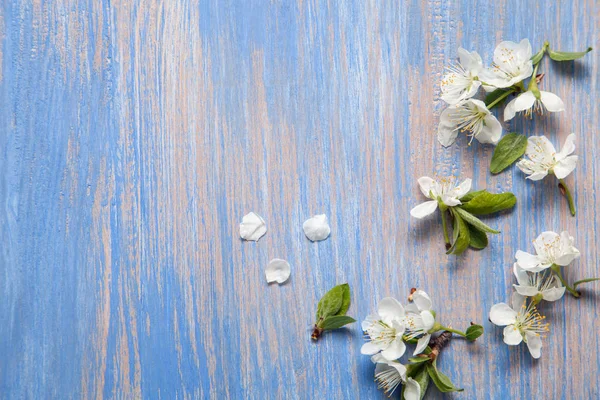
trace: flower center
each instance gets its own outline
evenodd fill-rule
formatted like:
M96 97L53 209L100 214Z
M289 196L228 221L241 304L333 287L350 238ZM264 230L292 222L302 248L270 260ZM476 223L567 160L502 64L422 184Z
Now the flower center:
M453 130L460 130L460 132L471 132L467 136L471 136L470 145L473 139L481 133L485 125L484 119L488 114L476 108L472 108L461 106L451 113L450 117L456 128Z
M379 347L386 347L396 339L398 333L396 329L379 320L374 322L366 331L365 340L370 341L374 344Z
M382 389L390 396L402 382L401 376L395 368L391 367L392 368L387 369L375 374L375 380L377 383L379 389Z
M539 336L549 331L549 323L545 322L546 317L541 315L533 303L531 301L528 306L523 305L516 318L515 326L523 336L527 332L532 332Z

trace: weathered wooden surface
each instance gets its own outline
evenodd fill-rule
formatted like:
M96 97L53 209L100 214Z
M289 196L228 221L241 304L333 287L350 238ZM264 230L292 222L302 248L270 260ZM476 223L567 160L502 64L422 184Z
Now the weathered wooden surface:
M486 170L493 148L461 140L445 151L434 138L441 105L438 84L445 65L455 60L458 45L479 51L489 63L496 42L529 37L536 50L547 38L555 48L569 50L597 46L600 5L595 1L479 1L343 2L280 2L72 0L4 1L0 11L0 211L0 398L25 398L383 398L372 379L373 365L359 352L363 340L358 324L311 343L309 330L318 297L335 284L349 281L354 293L350 314L362 320L384 295L404 298L413 285L431 293L440 319L461 329L471 321L483 322L488 333L475 345L456 340L440 359L441 368L466 391L455 398L510 399L590 399L599 396L598 284L589 284L581 301L570 298L545 308L552 326L539 361L532 361L525 347L509 348L502 343L502 332L486 321L490 305L507 299L513 279L510 270L516 249L532 250L531 241L543 230L570 231L583 255L568 271L570 279L598 275L599 177L598 50L580 62L541 66L548 73L542 87L558 94L566 102L566 112L529 121L518 118L504 130L548 135L556 144L575 131L580 164L567 182L577 187L578 216L572 219L551 180L534 185L515 169L493 178ZM503 230L486 250L457 258L444 256L439 220L413 221L407 211L422 200L414 179L432 174L473 176L475 187L514 191L520 201L516 210L490 222ZM238 223L249 210L263 215L270 231L258 244L239 241ZM329 215L333 233L326 242L310 243L302 234L301 223L316 212ZM263 269L272 257L287 258L294 268L286 286L266 286ZM431 389L430 398L442 397Z

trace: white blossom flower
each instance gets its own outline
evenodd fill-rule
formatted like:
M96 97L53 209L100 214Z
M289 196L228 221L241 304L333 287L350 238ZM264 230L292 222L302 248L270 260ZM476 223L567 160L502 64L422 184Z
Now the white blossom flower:
M575 168L579 157L575 155L571 155L575 149L575 134L570 134L567 138L561 150L557 153L551 142L545 136L529 137L525 155L528 158L524 158L517 163L517 167L523 172L529 175L527 178L535 181L540 180L552 172L558 179L563 179L571 173Z
M579 250L573 246L575 239L564 230L560 235L551 231L546 231L541 234L535 239L533 243L536 253L535 255L518 250L515 255L517 264L523 269L530 272L539 272L548 268L555 264L559 266L568 266L572 261L580 256Z
M519 284L512 284L516 291L523 296L532 297L540 297L546 301L555 301L563 297L565 292L565 288L556 275L547 270L535 273L528 272L520 267L516 262L513 266L513 272Z
M527 345L532 357L538 359L541 355L541 350L542 346L541 335L549 331L549 324L545 322L545 317L540 314L531 300L527 306L526 298L518 293L514 293L512 299L512 308L503 302L492 306L489 315L491 322L498 326L505 326L503 333L504 341L507 345L517 345L524 341Z
M449 72L443 78L441 84L441 90L442 92L441 99L451 105L455 105L474 96L482 84L478 79L478 75L482 68L482 59L476 51L470 52L461 47L458 51L460 62L455 66L449 68Z
M539 99L530 89L516 97L507 104L504 110L504 121L509 121L519 112L524 112L526 116L531 117L533 112L536 112L543 115L544 111L546 110L550 112L559 112L564 111L564 103L558 96L550 92L543 91L539 91Z
M419 338L415 350L413 354L416 355L422 353L428 345L432 335L428 332L435 326L435 317L432 312L432 303L430 298L427 293L422 290L417 290L411 294L412 303L406 306L406 336L408 339Z
M533 65L531 60L532 54L532 50L531 45L528 39L524 39L519 43L508 41L501 42L495 49L492 68L480 71L480 79L485 82L486 90L490 87L501 88L509 87L531 76L533 72Z
M501 124L486 106L484 102L474 99L469 99L459 104L449 107L442 112L438 129L438 141L445 147L452 145L460 132L468 132L466 135L471 137L469 145L475 137L481 143L487 143L496 144L500 139L502 132Z
M362 323L362 328L366 335L367 342L361 347L361 354L373 355L381 351L381 355L386 359L393 360L400 358L406 350L406 346L403 340L403 335L405 331L405 320L406 314L403 306L395 299L390 297L386 297L379 302L377 314L369 315Z
M407 376L407 367L396 361L387 360L379 354L377 354L372 357L372 361L376 364L375 375L375 380L377 381L379 389L383 389L388 396L391 396L401 383L404 387L404 399L409 400L419 400L421 397L421 389L419 384L412 378Z
M469 192L471 188L472 180L468 178L458 185L456 185L456 181L452 178L442 178L437 181L429 177L424 176L418 179L418 184L423 195L432 200L423 203L413 208L410 212L411 216L420 219L433 213L437 208L440 201L447 206L451 207L462 204L459 199Z

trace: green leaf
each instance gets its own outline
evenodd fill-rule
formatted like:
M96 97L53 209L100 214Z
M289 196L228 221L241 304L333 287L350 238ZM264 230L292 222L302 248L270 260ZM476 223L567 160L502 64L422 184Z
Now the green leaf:
M588 47L585 51L579 52L568 52L554 51L548 48L548 53L551 59L555 61L570 61L578 59L583 57L593 49L592 47Z
M422 357L416 356L418 357L413 357L409 358L409 361L414 364L418 364L426 362L431 361L431 358L427 357Z
M357 321L350 317L342 315L334 315L336 316L331 316L324 319L321 324L321 328L324 330L331 330L340 328L346 325Z
M460 208L460 205L453 208L453 212L460 214L464 221L478 230L483 232L497 234L501 232L490 227L474 216L468 212Z
M439 390L443 393L458 391L462 391L465 389L456 388L449 378L444 374L439 371L436 366L432 364L428 364L426 367L427 372L434 383Z
M488 244L488 240L487 235L485 232L483 232L472 226L471 225L470 234L470 244L469 242L470 247L480 250L485 248Z
M490 166L490 171L493 175L499 173L511 165L525 153L527 146L527 139L525 135L521 135L517 133L509 133L500 140L494 150Z
M481 194L488 191L484 190L474 191L468 193L459 199L462 203L467 202L471 200Z
M475 324L470 326L469 327L465 332L466 334L466 339L470 341L474 341L482 335L484 331L484 328L480 325Z
M342 304L339 310L336 314L337 315L346 315L347 312L351 302L351 294L349 284L345 283L346 284L338 285L342 287Z
M485 105L488 106L493 103L497 101L500 97L506 94L506 92L512 92L515 90L513 89L496 89L485 96ZM501 105L506 101L506 99L508 96L494 104L491 108L492 109Z
M317 322L321 321L330 316L334 316L339 312L341 308L343 303L344 291L343 285L338 285L333 288L324 295L319 302L316 316Z
M427 373L426 368L420 368L417 372L413 372L413 375L407 375L414 379L418 383L420 387L420 399L423 399L428 388L430 380L429 374ZM402 395L402 399L405 399L404 392L404 388L403 386Z
M486 192L477 196L471 200L461 205L460 208L474 215L483 215L490 214L514 207L516 203L516 198L513 194L509 192L497 194L494 194Z
M600 278L589 278L585 279L574 282L573 286L574 290L578 285L585 283L596 281L600 281Z
M453 228L453 243L450 249L445 253L447 254L461 255L469 246L470 240L470 235L469 230L463 219L461 218L459 214L453 212L454 219ZM454 206L450 209L454 212Z
M542 59L546 50L546 49L545 45L544 47L533 56L532 56L531 60L533 64L534 65L538 64Z

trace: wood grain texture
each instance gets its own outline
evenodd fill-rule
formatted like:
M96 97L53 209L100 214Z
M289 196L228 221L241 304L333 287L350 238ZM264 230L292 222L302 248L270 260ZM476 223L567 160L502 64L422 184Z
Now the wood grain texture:
M351 315L362 320L383 296L405 297L414 285L431 292L441 321L459 328L481 321L488 332L474 345L456 339L440 358L440 366L465 392L447 398L482 399L590 399L599 397L599 284L588 284L580 301L570 297L544 308L552 325L539 362L531 359L525 347L509 348L503 344L501 331L486 320L489 307L509 297L515 250L532 250L531 242L542 230L569 230L583 256L568 270L569 279L598 275L600 208L597 185L600 176L598 112L600 51L593 51L581 62L541 65L547 76L542 86L565 99L566 112L529 121L517 117L504 130L547 135L557 144L574 131L580 163L568 182L577 189L578 216L572 219L552 180L534 185L515 169L494 177L487 172L492 148L460 139L451 149L442 149L435 137L440 110L438 83L446 65L455 60L457 46L479 51L488 63L497 42L528 37L536 50L547 39L556 49L577 50L599 45L600 4L596 0L556 1L392 1L247 1L5 0L0 9L0 299L0 397L10 399L77 398L353 399L384 398L373 382L373 364L359 352L363 341L359 325L325 335L318 344L310 343L310 328L318 298L333 285L349 281L353 291ZM456 258L445 256L438 218L420 222L409 218L408 210L423 200L414 182L418 176L435 174L473 177L475 189L512 190L519 199L517 209L492 221L503 233L490 239L490 248ZM255 210L267 220L269 233L257 243L240 242L237 228L243 214ZM316 212L329 215L333 235L326 242L310 243L302 234L301 223ZM282 287L265 284L264 268L272 257L286 258L292 265L292 279ZM430 389L429 398L443 398Z

